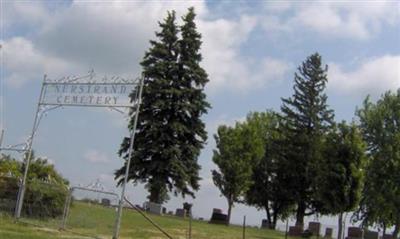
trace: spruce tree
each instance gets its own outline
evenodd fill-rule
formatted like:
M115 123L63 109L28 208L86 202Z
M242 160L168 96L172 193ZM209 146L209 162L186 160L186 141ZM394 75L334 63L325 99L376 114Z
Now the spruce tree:
M327 101L327 97L324 92L327 82L327 66L322 67L321 57L317 52L307 58L299 67L294 79L294 94L291 98L282 99L283 103L281 107L283 124L282 127L285 140L283 144L283 160L282 164L287 168L286 173L285 188L292 192L293 199L296 203L296 225L304 226L304 216L313 214L315 211L315 207L314 203L315 199L316 178L321 160L323 137L324 133L333 125L334 112L328 108Z
M143 68L144 82L142 100L134 145L134 151L128 179L134 182L146 183L149 194L148 198L151 202L162 203L168 200L168 191L177 194L194 196L194 192L199 189L199 173L200 167L197 161L198 157L207 137L204 124L201 119L202 115L206 113L209 105L206 101L203 91L208 78L206 73L199 65L201 58L199 51L201 46L200 35L196 30L194 9L190 9L188 14L183 18L184 23L181 29L182 37L179 36L180 30L176 23L175 11L169 12L167 18L159 24L161 31L156 34L158 41L150 41L151 47L146 53L141 64ZM128 158L129 138L125 138L119 152L123 157ZM115 178L122 182L126 164L115 173ZM131 129L133 125L133 116L128 127Z

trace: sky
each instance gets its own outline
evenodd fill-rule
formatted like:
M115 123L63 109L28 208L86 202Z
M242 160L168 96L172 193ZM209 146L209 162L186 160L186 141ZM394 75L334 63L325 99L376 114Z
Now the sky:
M184 201L194 202L194 216L209 218L213 208L221 208L226 211L227 203L213 184L210 171L216 168L212 161L212 151L215 146L213 135L220 124L232 125L237 121L243 120L249 111L280 110L281 98L292 95L293 77L297 67L310 55L318 51L328 68L328 82L326 91L330 107L335 110L336 120L352 120L356 109L368 94L374 101L385 91L398 89L400 85L400 3L395 1L201 1L20 1L0 0L0 27L1 32L0 125L5 131L3 146L25 142L31 130L44 74L54 79L70 75L84 75L92 68L97 74L139 76L141 71L139 64L149 46L149 40L154 39L160 21L166 17L167 11L175 10L179 19L193 5L197 14L196 22L203 41L201 52L203 56L202 65L209 75L209 82L206 87L207 99L212 107L203 118L208 132L207 144L199 157L201 167L201 188L196 194L196 199L173 197L165 206L170 210L180 207ZM86 185L98 180L109 190L117 192L112 173L124 163L117 154L122 138L128 135L126 118L118 112L102 109L66 107L49 112L41 121L33 146L37 155L45 157L74 185ZM233 210L232 221L239 224L245 214L250 224L259 225L265 213L243 205L237 205ZM146 200L146 192L141 185L129 184L127 194L128 198L139 205ZM334 218L318 218L325 224L335 226Z

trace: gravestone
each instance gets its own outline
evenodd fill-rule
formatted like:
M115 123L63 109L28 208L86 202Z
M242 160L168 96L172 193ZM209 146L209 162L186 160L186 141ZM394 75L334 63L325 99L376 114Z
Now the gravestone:
M173 215L173 211L168 211L168 215Z
M348 236L345 238L350 239L362 239L363 237L363 230L361 228L357 227L349 227L348 230Z
M213 211L211 218L209 222L209 223L214 224L227 224L228 222L228 216L225 214L223 214L221 209L218 209L214 208Z
M185 216L191 216L191 212L192 204L186 202L184 203L183 204L183 209L185 210L186 214Z
M320 232L321 224L318 222L309 222L308 230L312 233L313 236L316 236L320 234Z
M267 219L262 219L261 228L269 228L270 225Z
M367 230L364 233L364 239L379 239L379 233L375 231L371 231Z
M333 234L333 229L328 227L328 228L325 229L325 233L324 238L332 238Z
M291 236L295 237L299 237L301 236L303 232L303 228L300 226L290 226L289 229L288 235Z
M223 213L222 209L214 208L213 209L213 213Z
M143 211L145 211L143 207L138 204L136 204L135 207L140 210Z
M390 234L384 234L382 237L382 239L394 239L392 235Z
M143 211L148 211L149 209L149 202L147 201L145 203L144 201L142 208L145 210Z
M106 198L102 198L104 199L101 199L101 205L106 206L107 206L107 207L111 205L111 200Z
M177 208L179 209L176 209L175 216L181 217L185 217L185 210L181 208Z
M154 214L161 215L162 213L162 205L157 203L149 202L148 204L149 212Z

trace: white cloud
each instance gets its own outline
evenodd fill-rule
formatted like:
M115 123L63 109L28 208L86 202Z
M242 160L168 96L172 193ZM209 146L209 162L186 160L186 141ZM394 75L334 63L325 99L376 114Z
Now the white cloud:
M385 91L400 88L400 56L385 55L381 57L370 59L366 61L356 69L352 71L347 71L343 69L343 67L338 64L332 63L329 64L329 70L328 75L329 79L329 83L328 87L340 92L347 93L371 94L374 95L380 94Z
M55 57L46 56L35 48L32 42L24 38L16 37L1 42L3 53L3 63L7 73L5 80L6 84L15 87L19 87L31 80L41 80L44 73L59 75L72 69L77 68L74 64Z
M208 22L204 21L199 21L199 29L203 34L203 46L204 66L210 76L210 82L208 87L211 91L224 90L246 91L259 88L264 86L271 81L281 80L286 72L288 68L286 63L282 61L268 57L262 60L261 63L255 63L252 59L241 56L240 49L241 44L245 42L257 24L257 18L244 15L238 21L234 21L223 19ZM278 68L270 68L276 66Z
M89 149L91 150L86 151L84 155L84 159L90 162L97 163L105 163L110 162L110 160L108 156L106 154L93 149Z
M361 40L370 38L381 31L384 26L393 26L400 21L400 3L393 1L357 2L320 1L319 1L314 2L300 3L288 5L266 6L268 13L263 18L262 24L265 30L270 32L279 31L283 32L292 31L299 29L309 29L328 37L357 39ZM289 18L284 15L289 10L293 10L293 13ZM275 11L271 11L274 7L279 10Z
M3 27L7 30L12 26L33 26L41 24L47 20L48 20L49 15L44 3L45 2L38 1L33 4L27 1L2 1L1 4L2 9L0 14L4 14L2 17L3 23Z
M246 116L238 117L229 117L229 116L225 114L221 114L213 120L208 123L207 124L207 131L209 134L210 135L217 133L218 127L222 125L230 126L234 126L236 123L240 123L245 121L246 120Z
M279 72L275 73L262 68L274 59L267 58L263 62L255 64L252 60L241 56L240 51L241 44L245 42L257 24L257 17L243 15L240 19L230 20L219 18L212 20L208 19L209 13L204 1L174 2L111 2L96 4L74 1L70 5L54 11L41 7L32 6L31 9L37 9L37 13L28 15L18 22L26 22L38 14L49 21L42 21L36 32L35 36L29 39L20 37L10 39L5 41L5 68L8 73L7 82L16 87L21 86L30 80L37 80L45 73L55 77L67 74L78 74L94 68L97 73L138 75L140 68L139 63L148 47L148 41L155 38L154 32L158 30L157 22L164 18L167 10L176 9L178 22L189 6L194 5L198 14L197 23L203 38L202 54L204 59L203 64L210 77L209 90L214 91L230 89L242 91L257 88L264 85L268 82L283 75ZM8 16L13 23L12 16ZM283 70L284 66L278 69Z

